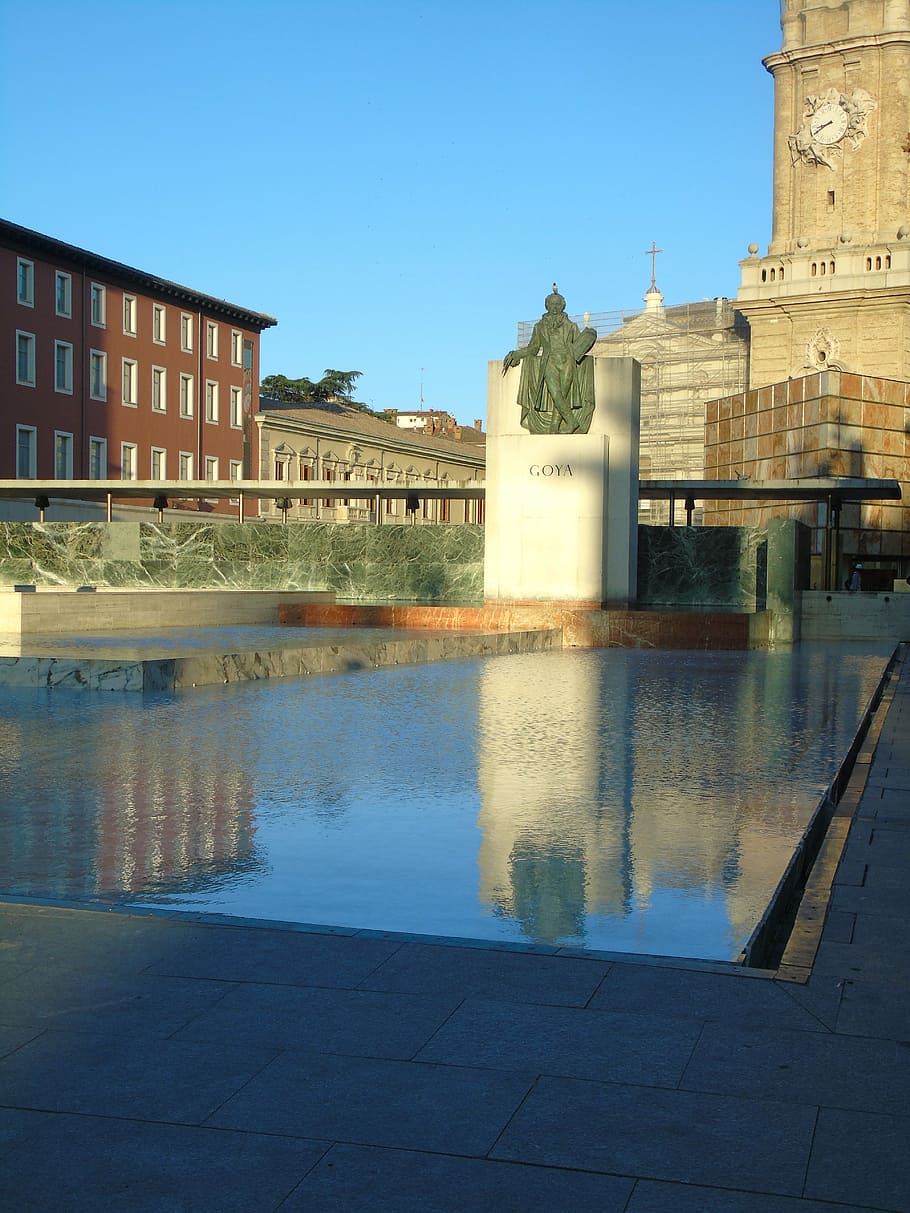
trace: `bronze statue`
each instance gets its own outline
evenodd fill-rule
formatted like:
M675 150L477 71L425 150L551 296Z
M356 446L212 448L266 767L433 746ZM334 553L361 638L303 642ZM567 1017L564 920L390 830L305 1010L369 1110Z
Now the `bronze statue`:
M554 282L552 292L545 300L545 313L535 325L528 346L508 352L503 362L503 372L522 362L518 397L521 413L521 425L531 433L588 433L594 409L594 388L593 359L586 356L597 339L596 331L588 326L583 331L565 315L565 301Z

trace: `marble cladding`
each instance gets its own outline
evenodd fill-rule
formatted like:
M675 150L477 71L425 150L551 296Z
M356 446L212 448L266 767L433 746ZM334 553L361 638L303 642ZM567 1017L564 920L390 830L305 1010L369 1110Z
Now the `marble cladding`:
M0 523L0 585L31 584L46 586L87 585L125 587L327 590L345 598L459 602L481 601L483 593L483 528L479 526L375 526L314 523L290 524L164 522Z
M560 636L557 647L636 647L676 649L744 649L761 646L767 637L763 613L695 611L655 611L588 609L554 603L490 603L482 607L453 609L415 606L362 606L355 604L299 603L281 607L279 621L288 626L311 627L388 627L474 630L488 635L494 629L513 635L515 631L537 629Z
M851 559L867 558L897 576L905 574L910 562L910 383L838 371L825 371L707 403L704 471L707 478L729 479L738 474L757 480L842 476L893 479L901 482L902 502L870 503L842 510L839 542L846 569ZM771 517L789 516L817 528L820 524L819 503L720 501L706 503L704 517L707 524L761 526ZM814 551L813 581L820 581L819 550Z
M276 524L148 523L5 523L0 523L0 585L29 584L64 587L83 585L126 588L328 591L351 601L477 604L483 600L483 528L478 526L431 527L338 525L332 523ZM704 606L726 609L756 609L762 607L762 567L764 536L762 530L724 526L715 528L639 527L638 596L640 605Z
M28 656L0 658L0 685L33 688L134 691L182 689L240 681L309 676L374 669L390 666L542 651L562 647L561 633L555 629L538 629L519 632L482 634L427 631L425 635L375 639L367 633L339 643L318 645L301 641L300 646L239 653L205 653L176 657L121 661L111 658Z
M638 606L643 607L677 606L744 611L762 610L765 605L767 561L767 539L763 530L743 527L686 527L640 526L638 549Z

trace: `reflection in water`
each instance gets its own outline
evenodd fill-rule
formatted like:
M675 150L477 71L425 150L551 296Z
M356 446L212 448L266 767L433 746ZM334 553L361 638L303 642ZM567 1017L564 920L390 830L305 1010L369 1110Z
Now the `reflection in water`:
M380 671L299 682L249 683L156 696L0 690L0 890L11 895L151 903L254 917L718 958L735 956L765 907L806 822L829 782L884 668L885 656L803 649L793 654L729 653L698 654L616 650L541 654Z

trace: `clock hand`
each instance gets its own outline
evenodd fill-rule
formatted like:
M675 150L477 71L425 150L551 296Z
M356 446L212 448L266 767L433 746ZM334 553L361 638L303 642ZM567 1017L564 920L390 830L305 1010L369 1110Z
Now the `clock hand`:
M826 127L832 124L833 119L831 119L814 128L814 132L817 133Z

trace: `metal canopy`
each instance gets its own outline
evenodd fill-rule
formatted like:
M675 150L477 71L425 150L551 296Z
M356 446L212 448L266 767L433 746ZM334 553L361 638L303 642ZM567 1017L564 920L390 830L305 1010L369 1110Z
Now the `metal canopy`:
M758 499L795 501L836 499L842 501L901 499L900 483L894 479L848 478L842 477L818 477L787 480L754 481L750 479L726 480L643 480L639 482L639 497L648 500L663 500L689 498L696 500L723 499Z

